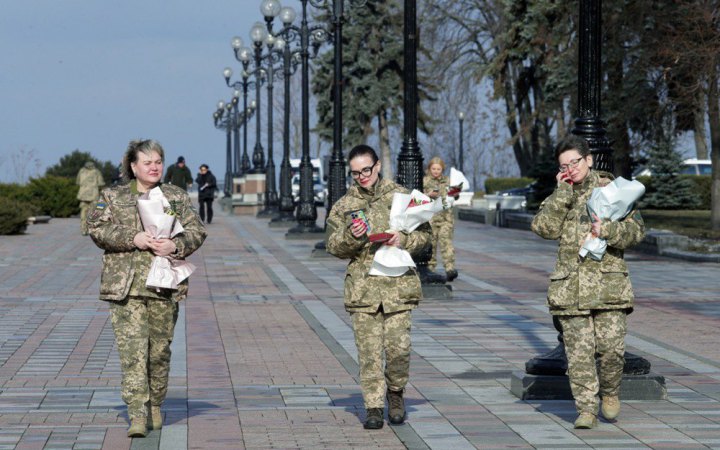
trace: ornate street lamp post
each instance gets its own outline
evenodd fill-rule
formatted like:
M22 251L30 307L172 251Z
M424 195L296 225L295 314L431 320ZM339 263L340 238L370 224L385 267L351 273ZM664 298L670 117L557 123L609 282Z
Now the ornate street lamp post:
M229 183L232 177L232 164L231 141L231 131L232 127L230 115L225 115L225 107L226 105L224 101L220 100L217 104L217 110L213 115L215 128L226 130L226 168L224 184L224 193L225 197L231 197L231 189Z
M459 146L458 163L458 167L459 171L464 172L464 160L463 137L463 128L464 116L465 118L464 112L460 111L458 114L459 124Z
M228 86L233 88L236 92L242 89L243 101L243 111L247 111L248 107L247 96L248 98L248 88L255 88L255 81L249 81L250 74L246 71L250 55L250 50L242 46L241 38L237 37L233 39L233 48L235 49L236 57L239 61L243 63L243 69L241 73L241 81L230 82L233 72L231 68L227 67L223 70L223 75ZM250 161L247 150L247 121L243 121L243 153L241 158L237 158L240 160L240 166L238 172L243 175L250 171Z
M283 127L283 154L280 171L280 187L279 210L278 215L271 220L270 225L276 226L288 225L295 222L294 212L295 206L292 195L291 179L292 175L290 160L290 78L297 67L297 59L292 57L300 54L291 51L290 44L299 39L299 30L292 25L296 17L294 9L290 7L282 7L279 14L284 28L276 34L284 38L285 44L282 49L283 57L283 70L282 75L284 83L284 104Z
M313 45L317 48L327 35L327 31L321 26L309 27L307 19L307 5L309 1L311 5L318 7L326 3L309 0L301 0L302 11L300 31L302 75L301 90L302 102L301 106L302 128L301 134L302 138L302 154L299 167L300 177L300 199L296 216L298 222L297 226L288 230L288 236L312 233L321 234L324 230L316 225L317 211L314 201L313 182L313 171L310 158L309 141L309 67L308 63L311 32L314 39Z
M267 34L262 24L258 22L252 28L250 33L251 39L254 44L254 58L255 68L254 72L255 78L256 98L256 102L259 110L261 103L261 89L262 79L264 75L264 71L261 66L262 46ZM263 173L265 164L263 150L261 140L261 116L259 111L256 118L256 142L254 148L252 160L253 166L250 173Z
M417 106L418 102L417 87L417 59L418 37L416 25L416 0L404 0L404 51L403 82L404 86L403 101L403 115L404 119L403 134L404 138L398 158L397 182L409 190L423 190L423 158L417 139ZM428 265L433 247L429 245L415 260L419 274L424 290L436 297L445 297L449 296L450 287L445 284L446 277L429 269Z

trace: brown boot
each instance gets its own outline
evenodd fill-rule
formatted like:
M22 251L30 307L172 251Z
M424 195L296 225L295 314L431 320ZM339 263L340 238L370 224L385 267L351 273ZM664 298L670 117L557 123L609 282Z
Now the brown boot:
M594 428L597 424L597 416L589 412L581 412L577 418L574 423L574 429L589 429Z
M146 418L139 417L131 418L131 425L127 432L127 436L133 438L137 437L142 438L146 437L147 433Z
M364 424L364 429L380 429L384 426L383 417L383 408L368 408L366 411L366 420Z
M405 419L405 408L403 396L403 391L393 391L389 389L387 391L386 397L388 401L388 418L390 423L396 425L404 423Z
M153 430L158 430L162 428L163 422L162 414L159 405L151 405L149 409L148 419L148 429Z
M606 419L611 420L615 419L619 415L620 409L620 402L618 396L606 396L602 397L602 401L601 408L603 415Z

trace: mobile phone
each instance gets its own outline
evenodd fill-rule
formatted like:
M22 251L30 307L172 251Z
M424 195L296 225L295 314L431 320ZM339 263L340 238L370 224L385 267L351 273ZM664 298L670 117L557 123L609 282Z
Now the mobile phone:
M439 188L435 188L434 190L433 188L433 192L439 192Z
M561 180L567 183L572 186L574 183L572 179L569 174L565 173L564 174L561 178Z
M364 210L360 209L361 210L350 211L346 214L349 214L353 224L358 223L364 223L368 234L370 231L370 225L366 215L365 214Z

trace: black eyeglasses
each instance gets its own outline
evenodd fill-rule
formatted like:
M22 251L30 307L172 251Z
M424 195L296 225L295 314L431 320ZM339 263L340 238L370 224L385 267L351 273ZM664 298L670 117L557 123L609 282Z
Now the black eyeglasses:
M372 174L372 170L373 170L377 163L377 161L371 166L369 166L364 168L359 171L352 171L352 169L349 173L353 179L358 179L361 175L366 178L370 176Z

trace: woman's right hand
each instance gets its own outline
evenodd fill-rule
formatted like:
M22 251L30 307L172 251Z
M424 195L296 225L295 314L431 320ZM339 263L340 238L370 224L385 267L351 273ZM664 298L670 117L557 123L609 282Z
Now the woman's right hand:
M136 234L133 240L134 245L139 249L144 250L148 249L150 244L154 240L150 233L144 231Z
M558 183L562 183L563 182L573 185L573 183L570 174L567 172L559 172L556 176Z
M355 238L359 238L366 233L367 229L365 222L361 220L358 220L353 222L350 228L352 234Z

